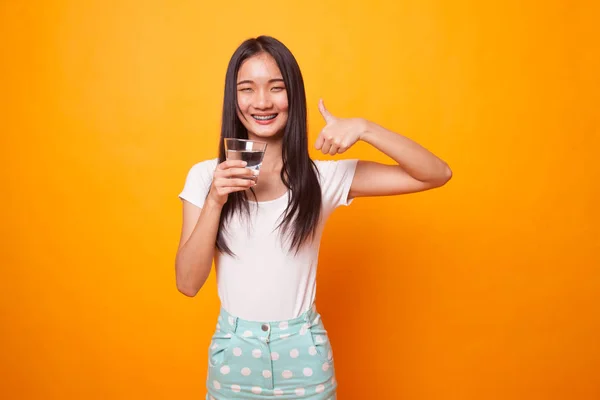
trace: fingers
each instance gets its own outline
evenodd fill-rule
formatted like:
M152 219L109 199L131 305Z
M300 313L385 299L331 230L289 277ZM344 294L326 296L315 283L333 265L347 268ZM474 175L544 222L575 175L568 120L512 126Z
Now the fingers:
M222 172L221 175L222 176L229 178L240 177L238 178L254 179L258 174L258 170L252 170L248 168L231 168Z
M220 196L238 191L243 191L247 189L256 185L256 183L254 180L239 178L223 178L225 177L214 180L214 186Z
M214 175L213 185L218 193L218 194L222 196L232 192L245 190L256 185L257 176L259 171L246 168L247 163L240 160L227 160L218 165Z
M315 148L320 151L325 142L325 137L322 135L324 134L320 134L317 139L315 144Z
M315 146L319 151L320 149L322 153L331 155L340 154L346 151L347 147L342 143L340 139L331 137L328 137L323 130L317 139Z
M244 161L240 160L226 160L218 165L217 169L220 170L225 170L231 168L236 168L234 167L240 168L244 167L248 164Z
M318 105L319 110L325 121L328 123L332 122L334 120L334 116L325 108L324 103L322 99L320 99Z
M228 178L237 177L249 179L255 179L259 172L260 171L244 167L248 164L244 161L238 160L227 160L218 165L217 169L215 172L215 177L226 177Z

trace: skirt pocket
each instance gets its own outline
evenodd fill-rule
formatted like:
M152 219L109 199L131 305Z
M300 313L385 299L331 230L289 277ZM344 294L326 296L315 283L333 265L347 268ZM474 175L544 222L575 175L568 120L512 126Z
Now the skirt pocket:
M313 346L316 350L317 354L323 361L327 361L331 362L333 359L333 353L328 334L320 320L317 324L313 325L309 328L309 335L312 341Z
M217 331L213 336L208 350L208 365L213 368L217 367L223 364L227 361L228 357L231 353L232 344L234 342L236 335L230 332Z

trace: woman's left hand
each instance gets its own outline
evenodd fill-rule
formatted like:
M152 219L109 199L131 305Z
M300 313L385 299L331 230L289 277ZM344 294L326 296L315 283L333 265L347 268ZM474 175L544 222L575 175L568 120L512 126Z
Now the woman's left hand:
M334 155L343 153L362 138L367 126L367 121L362 118L341 118L333 116L325 107L322 98L319 102L319 110L325 120L326 124L317 138L315 146L317 150L321 150L325 154Z

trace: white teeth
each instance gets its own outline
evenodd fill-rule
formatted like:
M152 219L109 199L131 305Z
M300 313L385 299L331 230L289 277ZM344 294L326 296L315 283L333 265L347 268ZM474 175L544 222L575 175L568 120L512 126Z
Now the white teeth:
M274 115L265 116L253 115L254 118L258 120L268 120L273 119L278 115L276 114L272 114Z

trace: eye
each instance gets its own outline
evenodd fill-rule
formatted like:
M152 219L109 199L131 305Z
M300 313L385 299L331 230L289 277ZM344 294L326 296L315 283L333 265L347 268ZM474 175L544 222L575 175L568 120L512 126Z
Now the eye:
M281 91L285 90L285 87L277 86L275 87L274 87L270 90L278 92Z
M250 88L240 88L239 91L244 92L250 92L253 90Z

